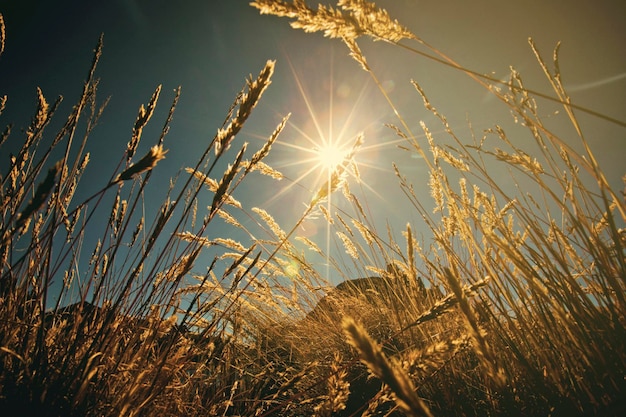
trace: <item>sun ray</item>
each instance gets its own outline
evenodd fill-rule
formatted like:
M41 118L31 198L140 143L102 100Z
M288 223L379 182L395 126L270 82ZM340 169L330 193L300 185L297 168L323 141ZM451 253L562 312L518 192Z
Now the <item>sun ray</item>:
M296 72L294 67L288 55L286 55L288 64L291 70L302 98L304 101L310 116L313 122L318 134L320 138L324 138L323 131L318 121L317 115L313 108L301 82L300 78Z
M315 166L313 166L307 170L294 180L290 180L288 186L284 187L270 198L265 201L266 205L276 200L281 196L289 191L294 187L297 186L305 188L308 192L312 192L310 189L302 184L302 180L312 174L318 168ZM285 178L289 179L288 177Z
M329 79L330 85L329 104L328 109L329 107L330 116L328 122L328 137L324 144L323 144L322 148L332 148L333 128L333 121L332 114L333 116L333 111L334 93L333 95L334 87L334 76L333 72L334 58L334 49L331 45L330 54L330 64Z
M391 166L383 156L382 150L404 145L407 150L412 149L406 139L384 132L382 117L385 113L376 113L369 99L373 85L368 77L359 78L359 73L352 74L336 66L338 61L331 51L329 59L323 65L328 65L328 74L320 77L325 71L319 71L318 63L324 62L316 58L311 60L312 64L308 66L306 77L297 69L285 51L285 56L298 94L298 104L302 107L301 118L293 117L287 122L289 140L284 134L275 144L284 151L284 157L280 157L282 151L273 154L271 164L280 170L287 184L269 193L266 204L289 199L288 205L283 204L282 210L299 207L298 200L306 207L304 213L311 213L318 210L312 206L321 205L332 216L345 210L344 204L333 193L338 188L336 182L338 178L350 184L356 181L359 194L374 197L375 201L385 202L378 187L361 178L360 167L365 167L366 172L377 171L394 176ZM332 282L330 269L341 254L331 253L332 243L332 222L326 222L324 226L316 225L312 236L321 247L325 246L325 257L320 265L327 281ZM324 220L307 214L307 221L319 222ZM368 144L363 146L360 132L365 132ZM320 96L328 91L328 97ZM343 79L339 83L339 72ZM296 193L287 193L296 189Z

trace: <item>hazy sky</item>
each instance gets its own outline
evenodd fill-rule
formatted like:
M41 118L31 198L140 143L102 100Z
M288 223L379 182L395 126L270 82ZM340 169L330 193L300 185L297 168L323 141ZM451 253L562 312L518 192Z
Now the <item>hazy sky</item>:
M111 102L89 144L93 159L87 180L100 187L108 176L112 161L118 162L128 141L139 104L146 103L157 85L163 84L161 102L150 129L144 135L143 152L154 144L177 85L182 85L181 100L165 147L171 150L159 168L166 179L192 163L223 121L228 107L249 74L257 74L268 58L278 60L273 82L239 139L258 148L285 113L292 112L291 125L282 133L270 162L293 180L307 171L307 153L285 145L312 146L302 135L316 136L315 121L298 85L298 81L326 135L343 131L348 141L359 131L365 132L365 149L358 157L366 186L359 189L384 233L385 219L400 230L410 220L419 231L419 216L405 206L390 165L395 160L415 181L418 191L429 200L426 173L414 157L396 148L395 137L383 124L398 123L369 78L347 55L347 49L338 41L291 30L286 19L260 15L244 0L188 0L179 2L156 0L115 0L96 2L74 0L42 1L34 0L0 1L0 6L6 25L6 48L0 59L0 94L9 96L7 109L0 119L0 125L14 123L15 131L28 125L35 105L35 87L39 85L50 103L59 95L66 96L60 114L67 115L78 96L100 33L104 33L104 53L98 69L100 98L111 96ZM557 41L561 41L561 70L575 102L622 121L626 120L626 1L528 0L513 3L493 0L456 1L392 0L377 2L423 39L473 70L506 78L510 64L521 72L529 88L549 92L526 40L532 36L548 60ZM373 68L416 131L420 119L433 124L433 131L441 131L408 82L412 78L420 82L437 108L447 115L453 126L468 136L467 119L478 132L507 117L507 112L462 74L386 44L364 40L360 43ZM303 187L291 187L277 198L268 200L290 184L288 180L266 189L249 184L238 197L270 211L287 230L300 215L315 185L314 174L302 179ZM619 186L624 170L626 129L581 114L584 127L612 184ZM304 233L320 239L325 232L312 222ZM3 151L0 158L3 174L9 156ZM557 108L554 104L546 103L546 116Z

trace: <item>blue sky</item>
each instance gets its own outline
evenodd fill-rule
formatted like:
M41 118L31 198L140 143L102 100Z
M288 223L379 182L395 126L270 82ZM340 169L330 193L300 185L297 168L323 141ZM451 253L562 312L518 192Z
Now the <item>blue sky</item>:
M365 134L365 149L357 157L366 186L359 189L384 233L386 220L399 230L409 221L420 231L420 217L401 203L403 198L391 169L392 160L414 178L418 190L429 200L427 180L418 160L396 147L396 137L382 124L398 122L369 78L349 56L341 42L292 30L285 19L259 15L245 0L211 1L114 0L105 2L26 0L0 3L7 29L5 53L0 57L0 94L9 96L7 109L0 118L0 125L14 123L16 129L28 126L35 104L35 87L39 85L50 103L60 94L66 97L60 113L67 115L81 90L99 34L104 32L104 53L98 69L100 98L112 97L89 146L93 161L84 180L97 185L107 181L100 175L123 155L139 105L148 101L156 86L163 83L163 94L151 128L144 133L143 152L154 144L177 85L182 85L182 97L165 147L170 150L159 169L164 179L175 175L182 168L191 164L222 123L228 107L250 73L256 75L268 59L278 60L273 82L238 140L250 142L252 149L258 148L285 114L292 112L291 124L285 129L269 161L293 181L307 172L309 153L289 146L314 147L304 136L316 137L315 118L319 120L324 134L345 130L346 141L362 130ZM460 1L397 0L376 2L418 35L470 69L504 78L511 64L519 70L530 88L550 92L526 42L531 36L548 59L556 42L561 41L561 64L565 85L571 87L574 102L621 120L626 120L626 28L623 23L626 7L623 1L535 0L513 3L492 0ZM463 74L390 46L363 40L360 45L380 79L388 86L392 98L416 128L420 119L440 130L408 82L412 78L420 82L437 108L462 132L468 135L467 120L479 131L507 118L507 112ZM266 209L288 230L297 219L317 182L313 173L299 181L303 186L289 187L289 179L273 186L261 181L242 188L240 197ZM624 169L626 129L581 114L583 124L611 183L619 188ZM322 240L324 231L309 223L306 234ZM7 154L2 150L0 166L5 167ZM546 115L557 107L546 103ZM285 188L278 198L268 199Z

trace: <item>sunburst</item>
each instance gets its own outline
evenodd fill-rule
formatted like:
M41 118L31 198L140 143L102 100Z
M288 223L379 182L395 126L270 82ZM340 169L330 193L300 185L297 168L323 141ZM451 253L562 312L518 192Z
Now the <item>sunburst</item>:
M301 187L308 191L308 199L303 200L304 206L318 205L323 200L328 213L332 212L335 204L331 191L332 180L338 176L344 181L357 182L355 166L390 172L390 166L385 166L374 157L382 147L394 147L399 141L393 140L361 146L362 131L379 130L383 127L381 119L371 116L374 110L365 106L367 95L371 86L365 77L360 89L353 89L350 96L355 99L349 102L345 99L337 105L334 101L335 94L342 98L343 82L335 88L333 78L334 66L331 53L330 74L323 80L307 75L306 82L325 83L330 95L327 103L315 99L315 94L308 94L299 75L288 56L286 58L302 102L306 108L307 119L303 122L294 121L292 116L288 124L292 136L288 138L285 131L276 144L284 149L290 149L289 156L283 161L275 161L276 168L284 172L287 168L289 184L274 194L266 204L292 191L294 186ZM307 230L298 230L305 236L325 241L325 253L330 256L330 247L331 225L327 222L325 226L325 236L316 233L321 230L316 219L312 218L305 222ZM365 182L361 182L360 186L365 188L374 195L382 199L377 191L373 189ZM329 278L329 259L326 259L326 278ZM369 154L370 158L361 159L363 154ZM325 196L316 202L320 195ZM289 205L294 208L302 205ZM375 162L366 163L367 159Z
M316 163L319 166L326 172L331 173L340 165L344 162L350 151L343 145L330 141L321 146L313 149L315 153Z

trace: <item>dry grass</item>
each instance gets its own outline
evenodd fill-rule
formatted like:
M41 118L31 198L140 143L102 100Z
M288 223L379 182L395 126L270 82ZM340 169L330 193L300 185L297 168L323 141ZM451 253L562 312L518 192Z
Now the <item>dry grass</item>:
M231 196L243 179L255 171L279 175L262 161L285 124L283 120L264 146L245 160L246 144L242 145L223 174L213 181L220 160L231 157L228 149L270 83L275 63L268 61L258 77L249 79L229 110L225 122L193 167L164 193L161 206L153 212L142 206L143 195L149 188L152 173L166 154L166 137L181 92L178 88L158 142L140 159L135 156L142 145L142 132L152 119L160 97L160 85L145 106L141 104L125 151L107 182L81 202L73 199L91 157L83 149L106 103L98 103L95 74L102 47L101 38L81 96L60 131L52 134L46 129L59 107L60 99L51 106L38 89L36 114L23 139L6 130L2 142L19 141L23 144L1 179L2 227L0 301L0 401L5 411L29 415L140 415L159 413L167 415L215 415L233 411L244 415L259 407L260 401L240 403L235 398L258 398L263 384L248 375L250 361L259 372L268 372L253 349L243 343L250 329L237 326L246 320L241 310L257 293L237 285L253 271L261 253L224 237L209 241L203 236L226 205L237 201ZM224 248L203 277L192 277L200 254L209 245L235 250L234 260ZM203 193L211 193L211 204L205 216L198 220L198 204ZM57 162L48 160L59 151L63 158ZM217 157L208 158L214 148Z
M352 159L364 140L358 137L351 152L320 189L314 191L299 221L287 229L263 207L244 207L235 197L239 184L255 173L282 179L281 174L262 162L287 122L287 115L261 148L248 157L247 146L234 140L271 81L274 65L271 61L243 87L202 156L171 185L157 211L142 216L142 195L166 153L166 136L181 90L175 95L160 138L142 158L134 158L160 97L160 86L139 112L126 149L107 182L81 202L73 198L90 159L84 146L105 104L96 98L95 72L101 49L101 40L81 96L59 133L46 130L61 101L50 105L39 90L33 124L17 139L7 130L0 145L15 139L24 145L2 173L0 271L0 406L23 415L367 415L618 415L624 408L626 361L626 237L626 199L610 187L578 123L575 112L590 111L572 103L560 81L557 50L550 68L531 43L555 95L527 90L515 71L504 85L462 67L368 2L340 0L335 8L267 0L252 3L260 12L291 18L293 27L341 38L360 67L371 75L399 119L392 130L405 141L405 149L420 154L428 169L435 210L426 209L411 181L398 167L393 166L407 201L432 231L432 244L418 242L409 223L400 242L387 230L380 231L362 209L366 204L349 191L349 173L358 174ZM436 137L434 128L421 124L424 141L411 128L380 85L357 44L364 35L425 56L464 72L495 95L524 127L533 146L522 150L503 128L493 125L469 143L462 142L416 80L409 86L443 126L443 137ZM322 212L353 265L375 277L331 290L294 241L307 245L314 256L328 256L313 241L295 236L300 223L318 209ZM542 122L536 99L548 97L562 105L578 137L561 139ZM488 170L493 163L504 164L522 190L509 191ZM250 238L248 242L209 234L216 221L224 222ZM354 211L337 213L326 203L330 194L341 190ZM63 281L58 303L50 309L52 281ZM254 218L261 234L244 225L241 218ZM576 153L568 144L577 139L585 153ZM210 264L197 267L205 252L212 256ZM340 274L345 260L330 257ZM62 149L60 162L49 160L55 149ZM209 204L205 211L198 206L206 192ZM0 54L5 36L0 14ZM222 174L217 168L224 159L231 162Z
M366 1L339 1L336 8L307 6L304 1L285 2L268 0L251 3L263 13L290 18L294 28L342 39L360 67L369 73L398 117L398 127L391 126L410 151L420 154L429 169L436 213L426 210L409 179L396 167L397 178L408 199L433 232L434 244L425 251L413 239L409 225L405 250L370 226L355 197L354 231L347 231L346 222L340 222L338 236L354 260L365 268L370 266L368 259L398 259L408 276L424 275L459 304L456 311L434 315L430 326L441 316L461 318L464 334L452 334L418 353L408 348L406 366L419 366L414 357L431 366L425 352L432 352L435 372L415 380L418 393L426 399L432 414L463 415L616 413L624 388L624 286L626 279L623 229L626 217L624 196L610 187L578 123L575 112L583 111L623 127L623 123L572 103L560 80L557 46L551 70L531 41L531 46L553 90L553 95L526 89L519 74L513 70L509 82L500 82L462 67ZM422 144L381 86L358 45L361 37L371 37L458 69L494 94L528 132L528 137L535 145L521 150L502 128L496 125L468 144L461 141L443 116L434 107L417 81L412 84L427 108L440 120L449 146L441 145L424 123L421 128L428 142ZM405 346L419 346L423 336L408 333L424 326L420 314L398 301L379 313L378 322L401 328ZM568 145L574 138L560 138L543 123L536 99L547 99L561 104L585 152L580 155ZM496 160L509 166L514 184L530 184L529 192L507 191L488 169ZM347 302L354 317L363 317L366 331L376 333L376 326ZM408 313L415 325L403 326L400 313ZM463 286L475 285L486 279L488 285L464 292ZM449 357L437 357L438 352L448 351ZM427 333L441 335L431 328Z

